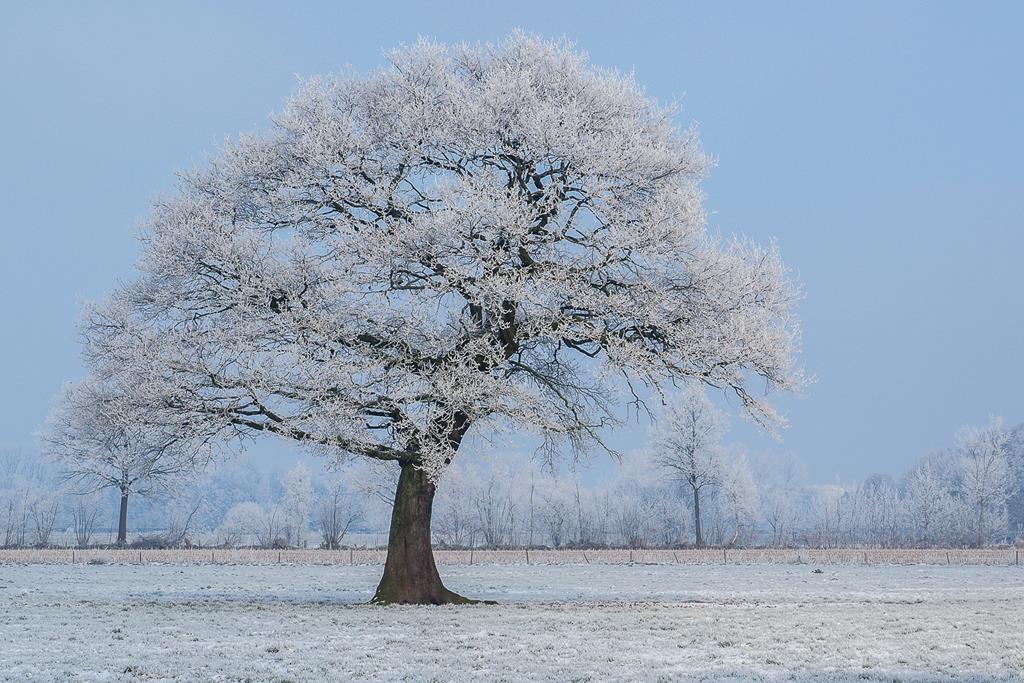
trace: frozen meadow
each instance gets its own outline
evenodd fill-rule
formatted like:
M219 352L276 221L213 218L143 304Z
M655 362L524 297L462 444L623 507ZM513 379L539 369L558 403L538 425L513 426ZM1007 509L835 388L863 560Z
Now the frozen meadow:
M786 565L752 564L718 565L453 565L442 568L448 586L464 595L500 601L498 605L427 607L375 607L364 604L380 579L379 565L259 565L94 564L0 564L0 677L4 680L139 681L520 680L1007 681L1024 680L1024 569L1018 566L830 565Z

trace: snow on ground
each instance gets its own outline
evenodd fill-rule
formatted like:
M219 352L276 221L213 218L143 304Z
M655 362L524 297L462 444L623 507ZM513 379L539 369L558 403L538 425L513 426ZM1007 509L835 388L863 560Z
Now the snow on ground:
M499 600L501 604L457 607L374 607L362 604L373 592L380 566L266 566L84 565L0 565L0 679L14 681L116 681L320 681L327 680L498 681L719 680L742 681L1024 681L1024 567L833 566L816 575L807 565L455 566L442 568L449 587L468 595Z

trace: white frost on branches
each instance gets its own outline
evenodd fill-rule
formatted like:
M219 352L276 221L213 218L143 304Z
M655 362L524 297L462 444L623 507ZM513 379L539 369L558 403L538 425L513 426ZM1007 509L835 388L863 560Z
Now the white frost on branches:
M1005 529L1006 503L1013 481L1006 450L1009 435L1003 428L1002 419L992 417L985 427L965 427L957 434L957 448L959 455L961 483L964 500L974 513L974 528L976 544L983 545L992 536Z
M88 378L80 382L66 385L60 400L41 435L47 454L59 463L64 477L79 484L88 492L114 487L124 496L131 494L150 494L158 490L168 490L205 464L210 451L204 442L202 424L198 430L175 414L160 413L172 421L160 423L155 414L144 405L149 398L137 395L139 388L106 383Z
M566 442L575 452L601 444L601 428L617 420L612 399L621 388L691 378L735 392L753 417L768 425L781 421L760 390L799 390L804 380L794 362L800 331L792 310L800 291L774 248L708 235L699 184L711 166L694 130L677 128L674 108L658 106L630 77L593 67L567 43L514 34L500 44L450 47L424 40L389 53L389 66L365 78L350 74L306 81L266 135L245 137L227 146L213 162L184 176L178 193L156 204L146 227L139 276L86 315L87 356L95 375L136 386L137 411L203 422L207 437L230 438L263 431L315 445L336 456L357 455L417 464L436 477L451 462L467 430L530 429L541 435L551 455Z
M669 401L663 415L653 429L654 463L690 491L693 497L694 528L697 547L703 546L703 533L701 511L701 498L703 489L720 485L723 480L722 440L726 419L707 397L701 385L691 384ZM732 488L738 499L744 486L736 480ZM741 518L737 516L737 537Z
M282 481L283 489L282 503L283 508L287 542L291 545L299 547L305 547L313 501L312 472L304 463L299 463L285 474Z
M721 412L707 397L702 388L696 385L691 385L669 401L663 414L653 429L654 464L672 473L676 479L697 491L704 487L720 483L722 476L722 439L724 431L725 419Z

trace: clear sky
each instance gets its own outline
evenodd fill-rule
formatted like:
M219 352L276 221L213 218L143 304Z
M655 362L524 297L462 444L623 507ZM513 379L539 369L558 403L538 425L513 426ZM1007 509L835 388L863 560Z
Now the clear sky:
M100 296L133 270L136 228L152 198L173 188L175 173L203 160L224 138L263 125L301 76L330 72L349 64L362 71L380 65L382 50L421 35L448 41L498 40L516 26L545 36L569 36L599 64L634 71L651 95L663 100L684 95L681 122L697 121L706 147L720 162L706 188L713 227L766 240L774 237L805 284L803 363L819 378L803 399L782 401L792 424L781 447L798 452L816 480L856 479L875 471L899 472L925 451L948 444L956 427L999 414L1012 424L1024 420L1024 81L1024 2L861 2L845 3L473 2L3 3L0 27L0 444L33 448L33 436L62 382L81 375L75 322L80 301ZM750 426L736 425L737 437L757 448L774 446Z

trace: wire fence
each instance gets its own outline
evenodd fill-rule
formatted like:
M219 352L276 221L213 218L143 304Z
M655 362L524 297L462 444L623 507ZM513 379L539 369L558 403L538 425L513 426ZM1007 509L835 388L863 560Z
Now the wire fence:
M524 548L492 550L434 550L435 560L440 565L496 565L681 564L700 565L745 564L878 565L956 565L1021 566L1021 550L1016 548L984 549L643 549L546 550ZM98 564L257 565L289 564L304 565L383 565L387 550L350 548L335 550L311 549L84 549L0 549L0 565L21 564Z

